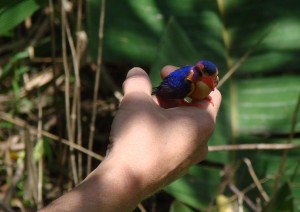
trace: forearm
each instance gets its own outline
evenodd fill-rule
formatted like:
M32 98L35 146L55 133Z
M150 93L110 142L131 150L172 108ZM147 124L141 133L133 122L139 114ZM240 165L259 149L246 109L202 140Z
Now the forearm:
M144 189L139 181L139 179L131 173L124 163L120 164L119 161L114 161L106 158L83 182L71 191L55 201L42 211L44 212L51 211L107 211L111 212L116 211L132 211L136 206L145 196Z

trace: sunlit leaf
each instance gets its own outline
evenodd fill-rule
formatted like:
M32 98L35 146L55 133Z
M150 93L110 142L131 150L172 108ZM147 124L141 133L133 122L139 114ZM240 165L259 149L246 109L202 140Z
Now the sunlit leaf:
M0 0L0 35L7 34L7 32L22 22L28 17L30 16L43 5L47 3L49 1L45 0L13 0L9 1L5 0Z
M236 119L239 134L246 133L250 134L253 133L289 133L291 129L291 121L297 102L298 96L300 92L299 76L291 76L269 77L239 80L236 83L236 99L237 109L236 107L237 121ZM300 125L295 129L300 132ZM297 117L300 117L299 113Z
M157 7L155 1L151 0L136 1L128 0L122 1L112 0L106 3L105 29L104 32L104 46L103 57L109 61L118 60L120 61L129 60L135 63L150 63L153 61L160 35L162 32L165 24L164 22L164 18ZM87 3L88 11L87 15L88 23L89 45L90 53L93 58L97 57L98 40L99 22L99 18L101 1L95 0L88 0Z

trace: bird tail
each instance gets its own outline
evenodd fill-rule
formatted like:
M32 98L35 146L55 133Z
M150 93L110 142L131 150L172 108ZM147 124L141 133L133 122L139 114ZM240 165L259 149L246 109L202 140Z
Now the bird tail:
M153 87L152 90L152 95L156 95L158 91L158 87Z

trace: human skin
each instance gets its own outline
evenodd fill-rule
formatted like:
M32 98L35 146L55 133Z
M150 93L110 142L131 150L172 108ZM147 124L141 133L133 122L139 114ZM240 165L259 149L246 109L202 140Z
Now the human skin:
M185 174L190 166L203 160L208 153L207 142L214 130L216 117L221 101L221 93L216 89L210 95L211 101L204 100L189 104L176 100L163 100L151 95L152 85L146 72L139 68L134 68L129 71L123 86L124 97L120 103L120 107L113 122L110 135L111 147L108 154L96 169L82 182L75 188L52 203L41 211L103 211L107 212L132 211L139 202L181 176ZM177 68L172 66L165 66L161 73L162 79Z

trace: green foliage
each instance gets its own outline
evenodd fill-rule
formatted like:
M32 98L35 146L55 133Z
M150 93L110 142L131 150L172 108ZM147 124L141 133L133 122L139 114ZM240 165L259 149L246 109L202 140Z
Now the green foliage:
M236 103L235 101L237 115L236 120L237 130L239 134L250 134L267 133L288 134L291 129L291 121L300 91L299 81L300 77L294 74L288 75L264 77L259 77L251 79L245 79L237 80L235 85L236 87ZM300 131L300 126L298 126L295 131ZM299 113L297 117L300 117Z
M171 206L170 208L170 212L193 212L193 210L188 207L180 202L178 201L174 201Z
M177 11L176 21L172 18L164 32L156 58L151 70L151 76L154 86L160 82L159 75L160 70L163 65L170 64L176 65L193 64L201 58L209 59L218 64L221 77L254 46L254 50L242 65L238 69L228 82L220 88L223 95L223 101L217 122L217 127L209 144L213 145L256 143L284 143L288 140L276 139L276 135L283 135L287 138L291 130L293 117L300 89L297 58L300 53L300 48L296 46L300 43L299 37L295 36L299 26L299 15L295 13L288 14L292 4L277 4L266 2L258 4L248 1L239 2L233 1L217 1L218 5L214 5L210 2L202 1L192 7L183 8L181 12ZM268 176L276 176L281 158L281 153L262 151L256 153L244 151L240 153L220 152L210 153L207 159L220 163L225 163L247 157L251 159L257 175L261 178ZM216 197L217 192L203 192L206 196L201 196L201 188L209 188L216 181L209 176L201 186L193 180L188 180L187 175L165 189L181 201L195 208L206 208L211 201ZM238 187L247 187L253 182L247 170L244 170L244 176L241 180L237 171L235 176ZM289 176L288 169L294 170L297 159L297 153L290 152L285 173L285 179ZM253 14L261 8L267 8L269 5L274 9L267 12L258 13L257 17L259 21L254 21ZM209 175L207 169L200 169L200 173L194 177L200 179ZM272 194L273 180L263 186ZM257 197L258 190L249 193L253 197ZM198 4L203 7L199 10L193 11ZM296 125L296 132L300 132L300 126ZM272 17L273 10L276 15L275 21ZM264 39L259 45L255 46L260 39ZM267 139L266 135L272 136L274 139ZM206 46L204 51L200 48L194 48ZM293 185L292 190L297 190ZM297 114L299 120L300 114ZM168 6L172 5L168 2ZM212 187L209 191L213 191Z
M294 198L292 193L291 188L288 182L285 182L278 190L275 194L271 201L268 204L263 210L263 212L270 212L274 211L289 212L294 211L294 206L293 202Z
M188 38L184 32L172 17L169 23L166 27L165 32L162 37L160 46L154 63L151 68L150 75L153 85L157 85L161 82L160 74L158 74L162 67L168 64L171 64L179 66L182 64L191 64L198 59L197 56L197 52L191 43L190 43Z
M22 51L15 54L16 55L11 55L11 56L9 60L5 65L3 68L2 72L0 76L0 80L5 80L5 77L11 75L9 74L13 74L10 72L14 72L14 68L18 66L21 62L23 59L28 59L29 55L27 49L26 51ZM23 74L24 72L17 71L17 74Z
M161 81L159 72L163 66L170 64L178 66L196 63L200 58L214 61L218 66L221 78L251 49L253 50L232 76L220 88L223 99L217 121L216 129L209 143L210 146L241 144L285 144L292 132L292 120L300 118L299 113L294 117L300 90L299 59L300 51L300 24L299 1L293 0L287 2L276 0L259 1L247 0L188 0L184 1L178 0L155 1L151 0L125 0L121 2L117 0L106 1L103 57L108 74L101 80L111 79L103 85L115 84L120 86L128 66L142 66L148 69L154 86ZM61 31L60 2L55 5L54 20L54 38L48 28L42 38L37 38L36 44L27 43L20 45L17 41L22 37L28 36L24 22L29 17L33 25L50 14L44 14L49 2L45 0L0 0L0 34L5 48L1 47L0 94L0 110L8 113L12 111L18 117L26 119L26 124L37 126L38 103L42 101L44 116L43 128L54 119L62 119L50 127L54 134L64 137L68 133L65 127L65 104L63 79L65 79L64 68L61 63ZM175 199L170 207L170 211L189 211L193 209L202 210L216 205L216 197L223 194L227 197L235 196L228 186L229 182L241 191L254 184L249 169L241 160L246 157L250 159L253 169L267 194L271 198L269 202L263 200L261 193L256 185L244 194L253 202L258 198L262 201L262 205L267 204L264 211L292 211L300 208L299 173L299 154L296 148L287 152L283 174L280 179L281 186L278 190L274 189L274 182L283 159L283 151L266 150L226 151L209 152L207 161L217 165L198 165L191 168L188 174L166 187L165 191ZM82 107L88 107L84 110L82 119L87 123L90 113L90 100L94 79L94 73L86 67L93 67L93 60L97 59L98 45L99 17L101 6L100 0L87 0L85 4L81 30L88 32L88 49L81 62L82 69L80 73L84 103ZM46 158L50 168L55 170L45 169L53 175L45 177L44 181L49 183L56 181L47 179L60 174L59 179L68 179L69 167L59 167L64 160L71 157L65 149L48 143L53 141L43 136L34 148L35 159ZM33 79L36 73L50 66L51 62L34 63L31 59L27 48L32 45L36 50L37 57L52 57L51 42L55 38L57 77L50 78L57 84L58 95L54 94L53 87L47 83L24 93L26 79ZM1 140L13 139L16 134L22 142L23 128L16 122L4 122L0 121ZM101 111L107 110L114 98L110 86L106 86L100 94L100 104L104 105ZM102 121L98 126L102 134L98 137L108 137L113 111L107 115L101 114ZM76 40L76 15L77 1L71 1L73 6L67 15L70 22L71 33ZM290 141L299 144L300 124L294 128L296 137ZM18 185L19 198L24 194L22 178ZM51 100L44 101L35 96L39 91L41 96L51 96ZM76 78L71 71L70 82L72 91ZM106 142L102 140L103 149L96 149L100 152L105 152ZM88 130L88 124L83 124L83 136ZM243 201L245 210L252 209ZM52 151L56 147L60 151ZM70 182L62 182L66 185Z
M108 61L131 61L131 63L140 64L148 64L152 62L156 52L157 44L164 26L165 21L160 12L156 2L152 0L134 1L136 0L126 0L121 3L117 0L111 0L107 2L105 19L104 42L104 47L103 52L104 58ZM87 12L88 26L88 31L90 42L89 44L91 56L95 59L97 56L97 51L99 24L99 14L101 1L95 0L88 0Z
M9 32L11 30L26 19L26 18L30 16L36 11L43 5L44 5L49 1L45 0L11 0L9 1L5 0L1 0L0 3L0 35L7 35Z
M164 189L166 192L172 195L181 202L194 208L204 208L209 204L211 196L215 196L217 193L217 189L221 178L217 169L207 168L198 166L194 166L189 170L188 174L179 179Z

